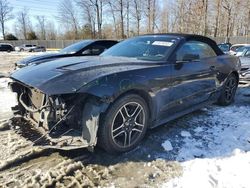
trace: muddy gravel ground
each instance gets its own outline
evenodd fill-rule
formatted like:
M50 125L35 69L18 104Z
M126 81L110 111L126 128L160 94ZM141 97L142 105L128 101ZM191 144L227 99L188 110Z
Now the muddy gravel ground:
M117 156L112 156L107 154L102 150L96 147L93 153L83 149L68 151L63 151L34 147L31 142L23 138L19 133L23 122L8 122L12 125L10 127L6 122L12 115L9 108L13 102L15 97L6 86L8 81L4 77L0 81L0 187L127 187L161 187L167 182L174 178L182 176L183 170L180 164L186 158L182 158L179 154L185 145L185 130L192 134L195 129L208 130L211 126L216 126L216 122L210 121L211 117L217 115L213 111L218 111L218 118L221 108L215 105L210 106L185 116L153 130L149 130L142 144L133 151ZM8 73L13 71L14 62L30 54L26 53L14 53L14 54L0 53L0 73ZM250 106L249 97L250 91L247 84L239 87L234 107L235 108L243 106ZM206 150L214 139L208 134L206 137L202 132L194 138L202 143L203 150ZM171 141L171 146L166 148L163 144L167 140ZM203 155L190 154L192 158L203 158Z

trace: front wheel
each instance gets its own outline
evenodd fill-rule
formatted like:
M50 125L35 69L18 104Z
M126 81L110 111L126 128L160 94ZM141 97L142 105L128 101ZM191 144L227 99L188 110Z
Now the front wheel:
M138 146L145 134L147 129L149 112L148 107L144 99L137 95L133 94L129 94L119 99L110 107L105 115L104 119L103 124L100 125L99 130L99 137L98 144L109 153L118 153L125 152L129 151Z
M230 104L234 102L234 100L236 92L238 85L238 81L237 77L233 74L231 74L227 79L222 89L221 94L218 100L218 104L224 106L230 105Z

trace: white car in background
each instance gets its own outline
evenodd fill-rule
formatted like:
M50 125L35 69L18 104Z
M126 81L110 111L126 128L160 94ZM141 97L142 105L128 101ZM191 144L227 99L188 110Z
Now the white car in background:
M246 45L246 46L239 47L236 51L236 56L239 57L244 56L245 53L243 52L247 51L245 50L250 48L250 45Z
M243 47L245 47L250 46L250 44L235 44L231 46L230 49L229 54L232 55L241 56L243 51L244 51Z
M15 47L15 51L19 51L20 52L24 51L31 52L46 52L46 48L44 46L40 46L34 45L23 44L23 45Z

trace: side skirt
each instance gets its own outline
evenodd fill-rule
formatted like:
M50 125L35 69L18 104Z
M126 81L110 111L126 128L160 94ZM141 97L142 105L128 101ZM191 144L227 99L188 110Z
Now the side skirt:
M190 108L184 110L175 114L164 119L159 121L152 122L152 126L149 128L154 128L161 125L165 124L169 122L185 115L200 109L204 107L215 103L217 101L215 100L211 100L204 102L197 105L193 106Z

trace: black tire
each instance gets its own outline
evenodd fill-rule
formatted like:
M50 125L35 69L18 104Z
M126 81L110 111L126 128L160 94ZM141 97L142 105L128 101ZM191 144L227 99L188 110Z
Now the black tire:
M229 76L224 84L222 89L221 92L220 96L217 103L222 106L227 106L233 103L234 101L235 96L238 85L238 78L233 74L229 75Z
M134 94L129 94L120 98L112 104L103 117L100 125L98 135L99 135L98 144L101 147L109 153L114 154L125 152L127 152L137 147L145 135L148 126L149 112L147 104L142 97Z
M21 47L20 52L24 52L24 48L23 50Z

